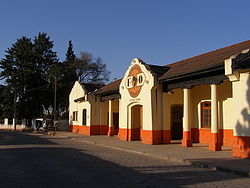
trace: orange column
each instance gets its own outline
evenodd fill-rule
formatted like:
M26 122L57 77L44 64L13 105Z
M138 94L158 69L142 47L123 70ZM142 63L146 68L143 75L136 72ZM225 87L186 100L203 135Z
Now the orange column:
M212 86L211 84L211 137L209 145L209 150L216 151L221 151L221 144L219 140L219 136L218 119L218 108L217 91L217 85L213 84Z
M109 124L108 127L109 125L108 136L114 136L114 131L113 120L112 105L112 100L109 100L109 118L108 116L109 120L108 123L109 121Z
M190 89L184 89L184 103L183 120L183 133L182 146L185 147L192 147L191 129L190 122Z

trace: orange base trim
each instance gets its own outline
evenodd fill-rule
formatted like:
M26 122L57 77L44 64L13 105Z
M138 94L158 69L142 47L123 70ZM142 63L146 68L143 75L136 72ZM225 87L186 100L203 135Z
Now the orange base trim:
M114 127L109 127L108 134L108 136L114 136L115 132L115 131Z
M90 135L90 127L88 126L72 125L70 125L70 128L71 132L80 134L89 135Z
M191 128L191 136L194 144L195 143L199 143L199 129L197 128Z
M140 140L145 144L154 144L152 145L158 144L162 144L162 143L166 144L170 143L170 130L152 130L154 131L149 130L131 129L119 129L118 138L119 136L120 140L131 141L136 140Z
M219 134L220 133L211 133L211 140L209 144L209 150L214 151L220 151L222 150L221 145Z
M232 154L234 157L241 158L250 158L250 136L234 136L233 145L233 150Z
M191 136L191 131L183 131L183 135L182 144L183 147L192 147L192 142L193 144Z
M233 134L233 130L231 129L220 129L219 132L219 142L224 146L233 146L233 141L234 137ZM199 143L210 144L212 141L212 134L210 129L199 129Z
M120 128L119 130L118 137L121 139L119 140L131 141L140 140L140 130L139 128L133 129L124 129Z
M203 144L209 144L211 141L211 129L206 129L203 128L199 129L199 142Z
M162 135L162 131L154 130L153 131L149 130L141 130L141 137L142 143L147 144L161 144Z
M108 125L100 125L99 131L100 129L100 135L108 135Z
M99 135L103 133L104 132L103 130L103 126L97 125L86 126L76 125L71 125L70 124L69 129L71 132L85 135ZM106 134L107 136L107 131Z
M167 144L171 143L171 130L162 130L162 144Z
M100 135L100 125L91 125L90 128L90 135Z
M224 146L233 146L233 142L234 138L233 133L233 129L222 129L219 131L220 141L223 145Z

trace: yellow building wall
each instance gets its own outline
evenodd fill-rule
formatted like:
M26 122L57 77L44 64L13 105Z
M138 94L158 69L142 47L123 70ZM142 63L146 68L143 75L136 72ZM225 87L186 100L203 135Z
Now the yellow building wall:
M234 127L233 126L230 119L229 114L232 114L232 107L233 103L232 94L232 85L230 81L225 81L222 83L217 85L217 89L218 109L218 125L220 129L231 129ZM198 85L200 86L195 86L191 91L191 124L192 128L201 128L201 117L200 106L201 102L207 101L211 101L211 86L209 85Z
M108 101L102 101L104 102L100 102L100 108L101 106L100 113L100 125L108 125L108 116L109 106Z
M163 108L162 106L163 112L163 130L169 130L171 126L171 106L174 105L183 105L183 90L181 89L175 89L171 92L173 93L163 93Z
M232 112L234 102L232 96L232 85L230 81L225 81L217 86L218 108L219 118L218 122L220 129L233 129L232 119L232 115L233 111ZM200 103L204 101L211 101L211 90L210 85L200 85L192 88L190 95L190 123L192 128L200 128L201 117L200 116ZM168 130L171 126L171 106L176 105L183 105L183 89L174 89L171 94L163 93L163 130Z

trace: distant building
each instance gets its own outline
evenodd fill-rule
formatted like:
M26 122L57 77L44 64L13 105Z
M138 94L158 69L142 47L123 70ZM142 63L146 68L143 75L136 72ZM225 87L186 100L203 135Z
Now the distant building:
M182 140L182 146L187 147L191 147L195 143L204 143L209 145L209 149L215 151L220 151L222 146L232 146L233 152L233 156L243 158L250 158L250 47L250 40L174 63L163 66L150 65L137 58L133 59L123 78L108 84L102 87L98 86L91 86L77 82L72 89L69 99L70 101L70 120L71 130L77 133L89 135L108 135L112 136L118 134L119 139L128 141L139 140L146 144L167 144L174 140Z

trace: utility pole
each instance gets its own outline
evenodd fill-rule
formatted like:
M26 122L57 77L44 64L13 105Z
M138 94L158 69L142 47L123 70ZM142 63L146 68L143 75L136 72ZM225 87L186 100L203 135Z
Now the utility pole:
M57 78L58 77L54 76L55 81L54 82L54 88L55 86L54 91L54 123L56 120L56 101L57 95L56 97L57 93Z
M14 112L13 119L14 131L16 131L16 91L14 88Z

